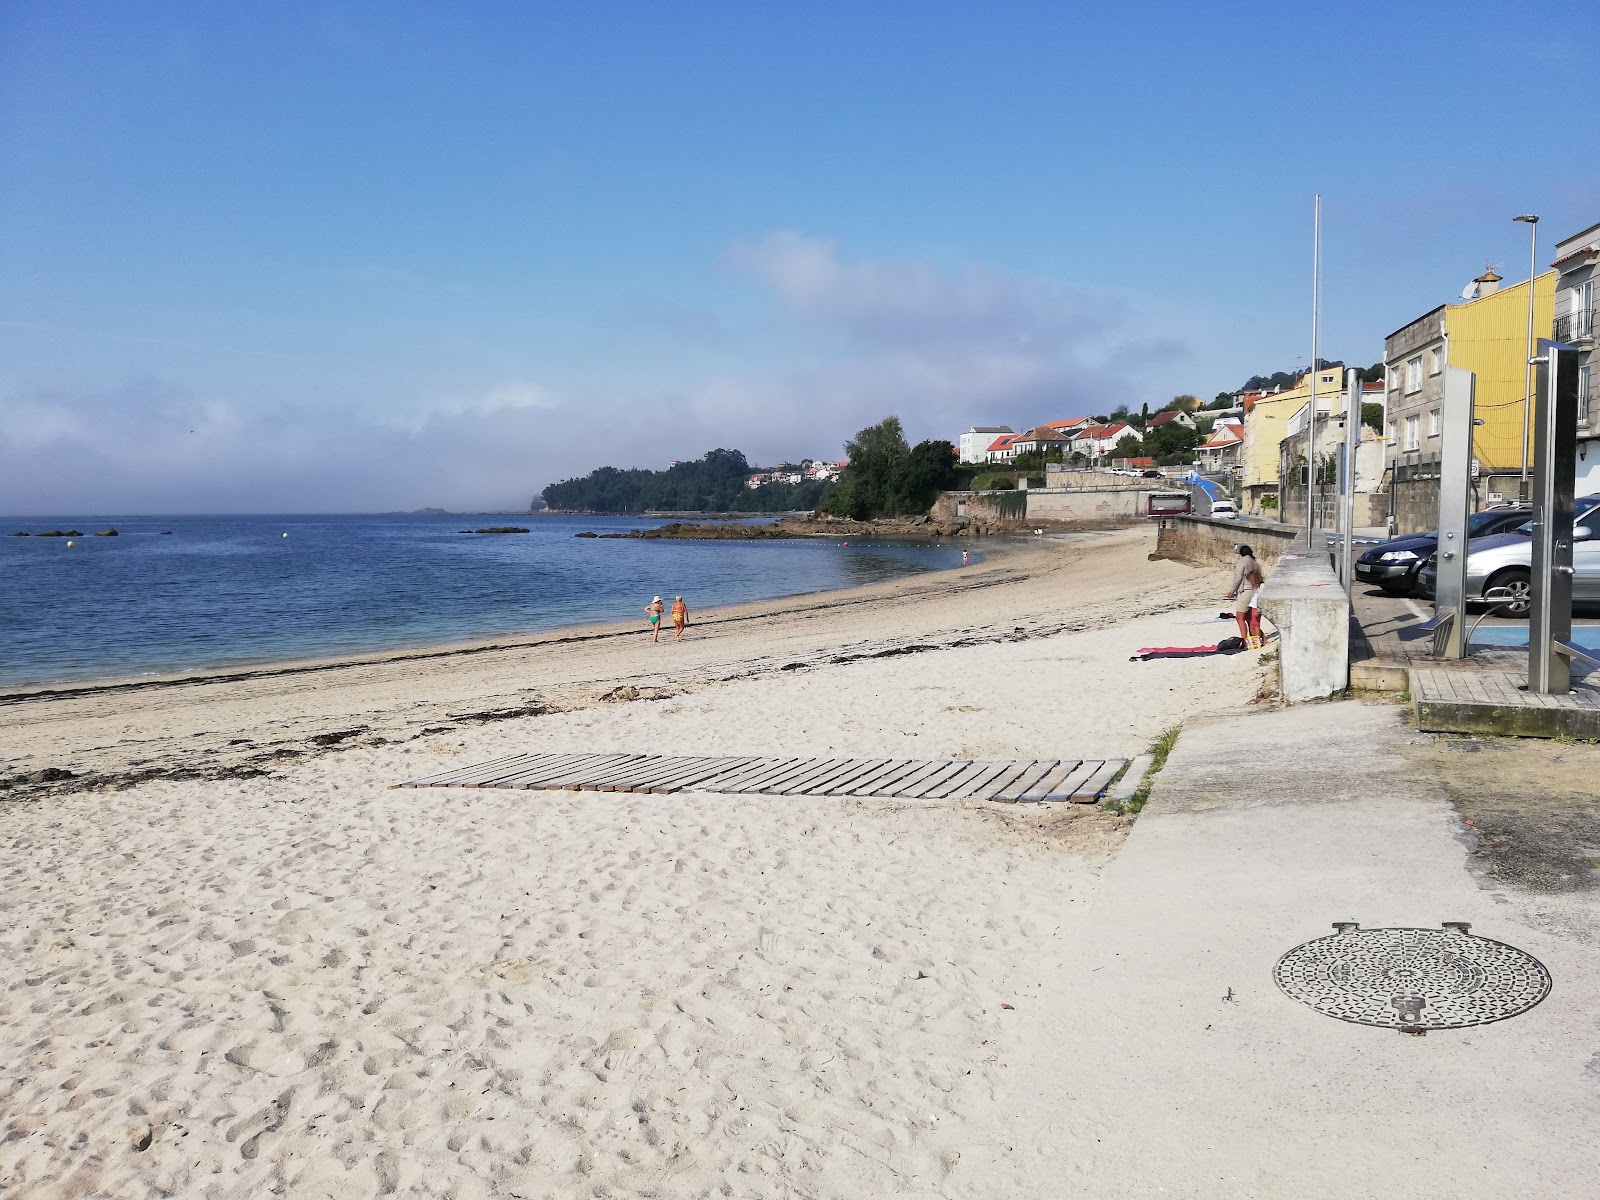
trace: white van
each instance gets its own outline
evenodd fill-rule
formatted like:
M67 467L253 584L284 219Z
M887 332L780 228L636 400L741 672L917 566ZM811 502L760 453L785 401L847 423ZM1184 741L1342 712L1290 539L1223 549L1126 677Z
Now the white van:
M1238 511L1232 499L1220 499L1212 502L1210 514L1213 518L1234 519L1238 517Z

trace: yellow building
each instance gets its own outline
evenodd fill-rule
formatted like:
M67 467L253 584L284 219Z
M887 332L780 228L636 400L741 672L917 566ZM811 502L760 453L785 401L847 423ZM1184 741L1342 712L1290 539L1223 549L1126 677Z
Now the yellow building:
M1474 430L1474 453L1483 474L1519 472L1522 465L1528 325L1528 281L1501 288L1501 278L1491 270L1474 281L1477 299L1437 307L1388 336L1384 347L1387 372L1386 432L1390 464L1407 474L1427 474L1439 460L1444 366L1456 366L1476 373L1475 416L1483 423ZM1534 336L1547 336L1553 320L1556 272L1547 272L1534 280Z
M1307 405L1311 391L1311 373L1307 372L1299 378L1293 388L1256 397L1247 407L1240 461L1246 512L1260 512L1262 499L1270 495L1276 503L1279 483L1279 443L1289 435L1292 419ZM1317 377L1318 412L1342 411L1343 401L1335 396L1343 387L1343 368L1324 367Z

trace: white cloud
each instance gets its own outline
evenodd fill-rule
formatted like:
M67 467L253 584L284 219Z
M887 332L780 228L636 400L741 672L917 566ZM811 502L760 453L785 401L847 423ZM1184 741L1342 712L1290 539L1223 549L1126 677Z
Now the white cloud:
M1170 339L1154 339L1116 303L984 267L953 269L918 260L846 260L831 242L791 231L736 244L728 258L740 274L776 298L778 313L716 329L728 353L681 362L659 336L619 328L615 344L561 370L559 386L526 369L474 387L407 382L402 396L372 387L338 401L295 402L266 399L296 385L279 373L241 375L237 390L143 377L115 386L0 384L0 513L362 511L438 506L463 510L524 507L540 486L605 464L656 466L718 447L743 449L754 461L839 453L846 437L889 414L900 415L911 438L954 437L970 423L1028 424L1153 399L1146 370L1168 371L1186 349ZM301 370L301 381L318 396L318 377Z

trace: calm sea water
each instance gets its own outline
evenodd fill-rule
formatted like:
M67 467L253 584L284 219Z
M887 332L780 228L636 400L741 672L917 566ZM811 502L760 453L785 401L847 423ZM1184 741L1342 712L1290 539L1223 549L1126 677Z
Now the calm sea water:
M642 518L379 515L200 517L0 517L0 686L121 677L457 641L605 620L639 620L652 595L684 594L692 612L717 605L854 586L960 564L960 547L882 543L841 545L828 541L700 542L575 539L578 530L608 532L662 524ZM77 529L89 533L114 526L119 537L48 538L4 536L15 530ZM528 535L464 536L459 530L499 524L528 525Z

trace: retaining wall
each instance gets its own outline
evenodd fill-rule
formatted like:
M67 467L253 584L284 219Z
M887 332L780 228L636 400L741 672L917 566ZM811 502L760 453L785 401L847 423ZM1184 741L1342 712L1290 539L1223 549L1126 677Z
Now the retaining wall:
M1265 569L1270 569L1281 553L1292 545L1298 535L1297 530L1243 523L1239 521L1192 515L1160 519L1155 557L1171 559L1199 566L1223 566L1231 569L1238 556L1236 547L1242 543L1249 544Z
M1273 625L1279 636L1278 669L1281 696L1290 702L1322 699L1345 690L1349 682L1350 604L1324 550L1312 551L1304 540L1282 549L1261 591L1258 603L1264 617Z

